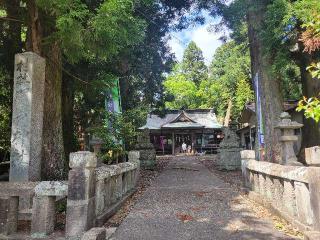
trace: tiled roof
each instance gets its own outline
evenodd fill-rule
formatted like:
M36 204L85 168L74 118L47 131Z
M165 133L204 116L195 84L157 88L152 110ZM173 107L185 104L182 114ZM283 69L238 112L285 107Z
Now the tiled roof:
M157 115L152 113L148 115L146 124L139 129L143 129L147 128L151 130L159 130L162 128L200 128L217 129L221 129L222 125L218 123L215 113L209 109L196 109L194 110L187 110L183 111L179 110L167 110L167 114L162 118ZM186 117L193 121L176 121L181 114L184 113Z

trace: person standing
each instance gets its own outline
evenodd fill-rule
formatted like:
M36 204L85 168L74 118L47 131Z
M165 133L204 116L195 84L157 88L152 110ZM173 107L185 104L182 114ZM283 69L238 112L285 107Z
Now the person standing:
M182 148L183 153L186 153L187 149L187 144L184 142L183 141Z

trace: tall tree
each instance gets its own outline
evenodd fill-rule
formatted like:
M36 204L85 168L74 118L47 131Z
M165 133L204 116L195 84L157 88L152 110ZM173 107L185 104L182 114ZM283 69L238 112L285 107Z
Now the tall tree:
M192 81L198 86L199 86L201 81L207 79L208 77L208 69L206 65L205 64L203 55L202 50L198 47L194 41L191 41L184 52L183 58L181 66L181 70L188 80Z
M62 59L72 64L77 62L82 59L89 61L104 61L109 60L118 55L122 49L127 48L134 45L143 39L144 34L145 22L134 16L133 8L134 4L133 0L109 1L93 1L86 3L71 0L61 1L27 0L25 5L17 1L20 9L27 13L26 17L27 21L23 23L22 18L17 20L27 27L27 34L26 49L35 52L46 59L46 72L45 95L43 143L43 162L42 171L43 179L53 180L54 179L62 179L65 175L65 170L67 166L65 159L62 129L62 81L63 64ZM6 1L4 7L7 8L12 7L12 1ZM14 61L10 59L7 61Z
M267 0L235 0L231 4L220 7L223 20L228 27L235 32L231 35L238 39L242 40L243 25L248 27L246 31L248 37L250 53L252 83L258 82L261 106L264 110L262 113L262 125L257 125L264 129L259 130L264 136L265 154L264 161L280 162L281 158L281 145L279 140L280 136L280 131L275 128L282 110L283 101L281 89L281 78L277 75L273 74L271 67L274 61L272 53L269 55L265 55L264 43L261 35L262 31L266 26L266 14L267 8L271 1ZM258 136L260 140L262 140L261 136Z
M4 19L0 24L0 60L2 64L0 71L0 127L1 131L0 138L0 162L8 152L10 147L10 143L11 117L11 111L13 88L14 59L14 55L19 52L21 52L22 46L22 23L21 18L23 13L20 7L20 0L5 0L0 2L0 14Z
M251 71L250 68L250 59L248 46L248 42L238 43L231 41L226 43L217 49L209 68L209 74L208 89L210 90L203 93L208 95L208 101L216 110L219 117L225 117L230 100L233 106L231 111L232 119L235 120L238 118L243 107L240 103L244 104L249 101L253 101L253 94L250 82Z

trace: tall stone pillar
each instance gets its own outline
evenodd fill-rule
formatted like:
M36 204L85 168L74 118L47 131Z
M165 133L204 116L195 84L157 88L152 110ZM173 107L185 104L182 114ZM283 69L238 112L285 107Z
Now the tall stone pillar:
M14 83L13 106L12 121L12 125L10 165L10 181L14 182L23 181L36 181L41 180L41 159L43 118L44 100L45 74L45 59L32 52L27 52L15 55Z

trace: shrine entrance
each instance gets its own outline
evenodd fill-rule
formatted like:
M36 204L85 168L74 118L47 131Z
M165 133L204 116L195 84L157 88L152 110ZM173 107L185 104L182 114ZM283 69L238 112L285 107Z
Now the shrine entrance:
M173 154L177 154L182 153L182 144L184 143L188 146L186 147L192 149L193 147L192 135L190 134L176 134L174 138L175 146Z

